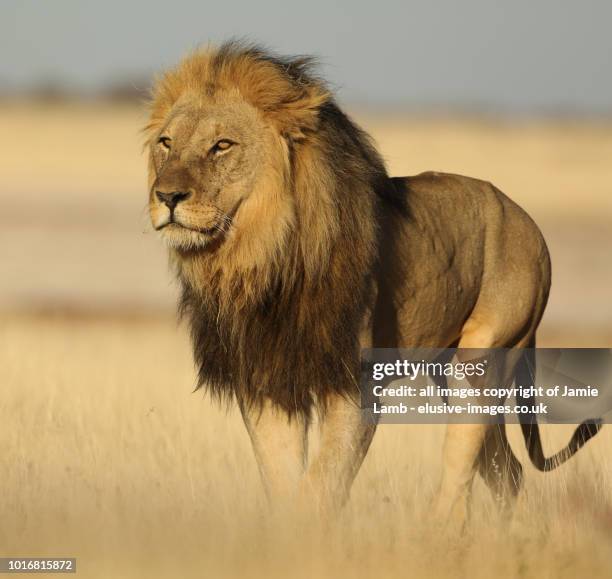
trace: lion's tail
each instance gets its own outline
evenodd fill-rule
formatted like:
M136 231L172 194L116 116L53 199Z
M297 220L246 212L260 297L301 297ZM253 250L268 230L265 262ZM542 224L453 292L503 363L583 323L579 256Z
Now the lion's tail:
M547 458L544 454L536 415L532 413L518 415L527 450L531 461L538 470L545 472L553 470L568 460L585 444L601 430L601 422L594 420L586 421L580 424L575 431L568 445L552 456ZM521 356L516 368L516 383L522 385L529 385L534 384L535 370L535 342L532 347ZM532 407L536 404L534 397L517 397L517 404Z

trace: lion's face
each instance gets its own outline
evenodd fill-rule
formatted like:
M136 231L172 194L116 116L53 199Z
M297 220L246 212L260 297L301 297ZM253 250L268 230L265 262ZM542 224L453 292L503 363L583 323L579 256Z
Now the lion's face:
M231 232L237 213L248 198L265 171L267 149L278 145L272 127L268 126L257 110L242 99L227 97L207 102L198 97L180 99L168 114L162 127L152 140L150 149L151 185L149 196L149 209L153 227L160 232L168 245L176 250L201 249L214 240L223 241Z

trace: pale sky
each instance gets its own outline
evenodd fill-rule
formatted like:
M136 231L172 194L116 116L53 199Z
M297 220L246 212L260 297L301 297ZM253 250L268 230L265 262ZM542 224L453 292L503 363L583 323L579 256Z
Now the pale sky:
M0 88L22 89L51 80L88 91L114 81L137 80L174 63L187 51L201 43L216 42L234 36L250 38L282 53L305 53L317 55L323 63L322 71L345 102L374 105L467 107L506 112L557 112L612 113L612 0L419 0L415 1L251 0L1 0L0 5Z

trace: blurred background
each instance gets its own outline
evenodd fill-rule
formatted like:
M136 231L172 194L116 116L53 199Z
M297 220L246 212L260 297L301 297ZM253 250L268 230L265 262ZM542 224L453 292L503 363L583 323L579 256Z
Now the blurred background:
M553 289L543 328L549 343L607 345L612 343L610 295L612 280L612 38L609 33L612 5L604 0L492 2L488 0L451 1L295 3L267 0L237 4L183 0L171 3L110 0L105 2L6 0L0 5L0 127L0 194L3 200L0 215L0 312L172 315L174 294L162 247L150 229L146 212L145 163L140 132L145 118L145 102L154 74L176 63L186 52L202 44L239 36L261 43L281 53L315 55L342 104L376 140L393 175L412 174L431 169L465 174L492 181L526 209L542 227L551 249L554 271Z

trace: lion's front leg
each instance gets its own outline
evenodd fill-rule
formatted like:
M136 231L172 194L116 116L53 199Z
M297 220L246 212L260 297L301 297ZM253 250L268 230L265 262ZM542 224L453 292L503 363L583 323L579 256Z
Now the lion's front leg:
M343 506L348 498L351 486L360 468L376 430L376 424L365 419L359 405L350 399L340 396L334 396L330 401L321 419L319 452L310 465L302 482L300 493L304 508L309 509L314 506L321 513L333 512Z
M287 413L269 401L265 401L263 405L250 407L240 404L242 415L251 440L267 496L271 503L283 502L293 499L306 467L308 439L308 421L300 416L289 417Z

